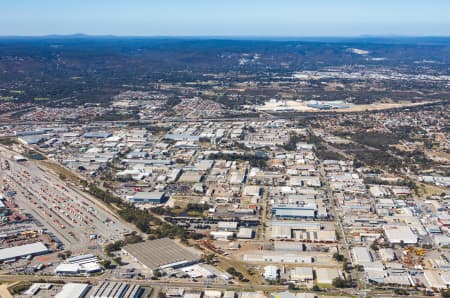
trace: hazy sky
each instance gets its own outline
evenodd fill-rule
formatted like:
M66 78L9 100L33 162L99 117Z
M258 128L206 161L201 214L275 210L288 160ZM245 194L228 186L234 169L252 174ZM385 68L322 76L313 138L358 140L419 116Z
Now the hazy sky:
M82 33L100 35L106 34L121 35L209 35L224 36L228 35L285 36L348 36L369 34L376 35L443 35L450 36L450 0L260 0L83 0L0 0L0 35L33 35Z

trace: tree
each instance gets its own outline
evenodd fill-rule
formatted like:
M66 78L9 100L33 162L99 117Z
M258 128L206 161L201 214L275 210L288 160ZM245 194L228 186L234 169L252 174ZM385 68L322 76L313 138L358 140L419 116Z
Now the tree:
M245 279L243 274L235 269L234 267L230 267L225 271L230 274L236 277L241 281L246 281L246 279Z
M153 273L153 277L158 278L162 276L162 274L160 270L155 270Z
M103 260L102 259L101 264L104 268L109 269L111 266L111 261L109 260Z
M375 251L378 251L379 249L378 245L375 241L371 244L370 248Z
M442 289L440 294L441 294L442 297L446 298L450 298L450 290L446 289Z
M409 293L406 289L396 288L394 291L395 294L397 295L401 295L408 296L409 294Z
M108 243L105 247L104 250L106 254L106 255L111 256L113 251L117 251L121 249L124 244L124 241L119 240L112 243Z
M209 264L213 264L215 259L215 255L211 253L209 254L203 254L201 257L201 261L204 263Z
M122 261L121 257L117 257L113 258L114 263L120 266L122 264L121 259Z
M293 291L298 290L298 286L297 288L296 285L292 283L289 283L288 286L288 290Z
M347 288L352 286L352 284L350 280L347 280L340 277L336 277L338 278L333 279L332 285L337 288Z
M340 254L337 252L333 254L333 258L337 260L339 262L341 262L345 260L345 259L344 255Z

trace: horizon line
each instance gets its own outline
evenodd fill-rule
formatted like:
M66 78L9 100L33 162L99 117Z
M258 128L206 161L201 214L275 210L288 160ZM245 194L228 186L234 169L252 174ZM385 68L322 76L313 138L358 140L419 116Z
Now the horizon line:
M134 35L98 34L75 33L61 34L54 33L56 34L38 34L34 35L22 34L0 35L0 38L37 38L60 37L105 37L128 38L193 38L212 39L216 38L225 39L237 38L250 39L254 38L267 39L281 39L324 38L330 39L339 38L350 38L354 39L363 38L450 38L450 35L434 35L430 34L422 35L398 34L370 34L348 35L259 35L257 34L253 35L249 34L239 35L240 34L232 35L204 35L200 34L190 35L185 34L173 35L170 34L166 35Z

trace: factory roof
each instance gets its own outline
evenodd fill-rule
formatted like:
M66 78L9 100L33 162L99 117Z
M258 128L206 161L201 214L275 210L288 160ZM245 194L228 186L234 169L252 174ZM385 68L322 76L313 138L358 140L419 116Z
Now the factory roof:
M83 135L84 138L107 138L112 136L112 134L108 132L88 132Z
M43 242L36 242L35 243L18 246L0 249L0 261L8 260L9 259L13 259L30 255L34 255L51 252L48 249Z
M196 183L201 181L202 175L197 172L191 171L187 171L182 174L178 181L180 182L191 183Z
M237 238L248 239L254 238L253 237L253 230L250 228L241 227L239 230L238 235L237 233Z
M64 285L62 289L59 293L55 295L55 298L73 298L84 297L84 296L87 292L89 288L89 284L75 283L68 283Z
M233 229L233 230L237 229L238 223L239 222L233 222L219 221L218 224L218 228L221 229Z
M317 268L315 269L316 273L317 283L322 284L331 284L333 281L333 279L339 276L339 273L337 269L333 268Z
M45 138L41 135L26 135L28 136L23 136L19 137L20 140L25 143L30 145L39 143L39 142L43 140Z
M413 244L417 243L417 237L408 226L404 225L385 225L384 227L383 225L384 232L388 241L391 243L398 243L402 242L406 244Z
M315 222L310 222L282 221L272 221L272 226L287 226L292 228L293 229L320 229L321 227L321 223Z
M290 271L291 279L296 280L304 280L313 279L313 269L310 267L295 267Z
M313 210L292 209L291 209L276 209L274 214L278 217L287 218L311 218L315 217L315 211Z
M165 197L165 193L163 192L158 191L155 191L151 192L138 192L134 195L128 198L131 203L162 203Z
M364 264L372 262L372 257L368 248L366 247L353 247L352 250L353 257L356 264Z
M198 255L183 247L175 241L168 238L142 242L125 246L123 250L130 254L143 264L152 270L172 264L186 262L192 262L198 260Z
M152 192L138 192L132 197L133 199L148 200L154 199L159 200L163 198L165 194L164 192L158 191L154 191Z

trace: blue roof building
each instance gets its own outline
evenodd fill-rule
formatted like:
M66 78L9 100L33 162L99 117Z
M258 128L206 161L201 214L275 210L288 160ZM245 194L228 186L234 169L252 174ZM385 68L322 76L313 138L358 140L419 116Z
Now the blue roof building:
M160 204L164 202L165 198L165 192L155 191L153 192L138 192L134 195L129 198L130 203L141 204Z
M85 138L107 138L112 136L112 134L108 132L87 132L82 136Z

